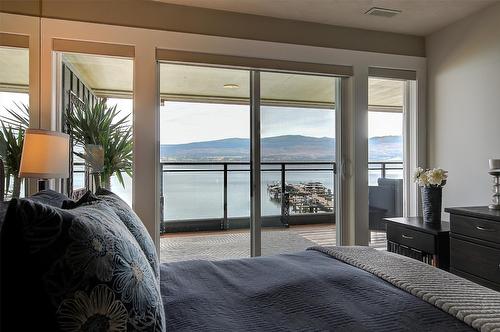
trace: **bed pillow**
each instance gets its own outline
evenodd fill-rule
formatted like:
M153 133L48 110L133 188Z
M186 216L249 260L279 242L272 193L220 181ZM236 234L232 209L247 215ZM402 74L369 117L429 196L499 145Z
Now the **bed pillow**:
M158 281L160 280L159 261L155 245L144 224L130 206L118 196L109 190L99 188L96 192L97 197L107 202L132 234L133 234L135 238L144 252L153 270Z
M62 207L64 209L73 209L83 205L84 205L100 200L89 190L88 190L76 201L70 200L63 202Z
M7 210L9 203L10 202L1 201L0 204L0 233L1 231L1 230L3 223Z
M96 202L70 210L64 210L24 199L13 199L10 203L0 237L0 281L1 289L0 318L0 330L47 331L69 330L116 331L163 331L165 323L160 291L151 267L135 239L111 208L104 202Z
M60 208L65 204L69 204L73 201L67 196L61 193L57 192L53 190L42 190L26 198L28 199L37 202Z

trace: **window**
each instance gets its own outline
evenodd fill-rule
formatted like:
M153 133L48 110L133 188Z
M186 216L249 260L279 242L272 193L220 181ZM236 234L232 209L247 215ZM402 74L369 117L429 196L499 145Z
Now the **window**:
M68 193L83 188L94 189L99 186L112 190L132 206L132 161L133 135L132 131L133 109L132 91L133 79L133 61L129 59L94 55L71 53L62 53L61 60L62 92L61 97L63 130L72 134L73 149L72 162L73 168L72 177L63 185Z
M1 141L0 152L2 160L4 164L5 176L4 189L5 187L5 200L14 197L24 196L26 191L25 188L26 183L24 179L18 177L22 141L18 140L19 135L24 135L24 129L28 127L29 121L29 50L24 48L0 47L0 131L3 138Z
M406 169L408 161L406 155L409 138L407 121L410 110L407 92L411 87L407 80L373 77L369 77L368 138L368 172L369 186L368 190L369 198L369 228L371 232L371 245L380 249L385 249L385 225L384 218L393 217L403 217L408 203L405 191L409 180L406 175Z

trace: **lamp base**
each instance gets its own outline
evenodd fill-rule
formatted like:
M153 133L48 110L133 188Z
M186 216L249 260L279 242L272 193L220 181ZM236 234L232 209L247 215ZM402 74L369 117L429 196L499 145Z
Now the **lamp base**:
M47 179L39 179L38 182L38 191L41 191L49 189L49 180Z

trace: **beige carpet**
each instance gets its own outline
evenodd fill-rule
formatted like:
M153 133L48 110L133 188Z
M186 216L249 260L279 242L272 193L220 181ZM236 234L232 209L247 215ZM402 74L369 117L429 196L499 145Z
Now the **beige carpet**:
M248 229L239 231L223 231L204 233L183 233L171 234L166 237L162 237L160 241L160 261L169 262L198 259L207 260L217 260L250 257L250 234ZM287 228L264 229L262 236L262 255L268 255L297 252L315 245L327 246L336 244L336 235L335 226L329 225L313 225L309 226L298 226ZM372 232L372 238L371 245L378 249L386 249L385 232Z

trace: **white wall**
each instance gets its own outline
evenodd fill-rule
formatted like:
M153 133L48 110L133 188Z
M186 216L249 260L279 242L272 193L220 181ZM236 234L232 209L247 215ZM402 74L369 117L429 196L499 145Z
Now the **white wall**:
M445 188L443 203L444 207L486 205L490 203L491 193L491 178L488 174L488 158L500 158L500 3L451 25L427 38L428 74L428 154L429 166L434 167L438 166L449 170L449 181Z

